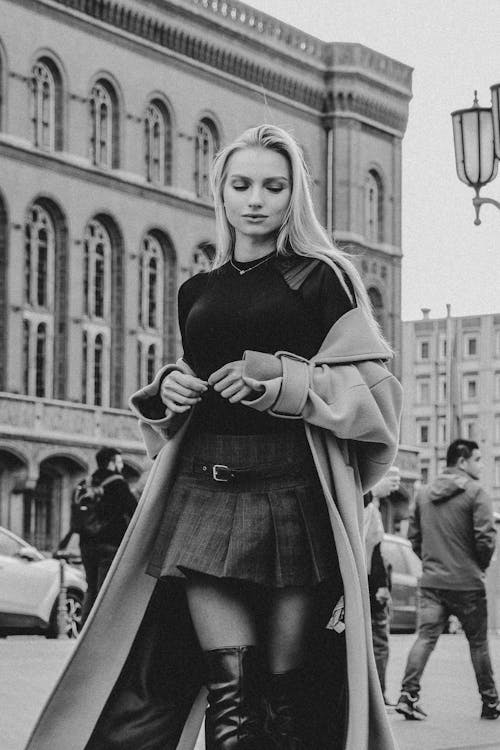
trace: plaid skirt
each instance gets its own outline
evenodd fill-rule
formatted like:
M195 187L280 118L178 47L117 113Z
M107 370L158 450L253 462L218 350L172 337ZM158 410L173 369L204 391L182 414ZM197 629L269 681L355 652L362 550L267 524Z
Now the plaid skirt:
M147 571L153 577L183 577L194 571L214 576L242 580L272 587L299 586L312 586L339 574L334 541L325 500L305 435L301 430L282 434L246 435L225 435L203 434L186 439L177 477L165 503L165 508Z

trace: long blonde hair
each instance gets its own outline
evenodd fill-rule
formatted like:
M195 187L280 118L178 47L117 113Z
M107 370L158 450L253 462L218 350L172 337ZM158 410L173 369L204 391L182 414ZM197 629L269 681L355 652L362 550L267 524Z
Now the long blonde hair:
M264 124L247 130L232 143L219 151L213 163L211 173L211 185L214 197L216 224L216 252L212 268L219 268L232 257L235 241L234 229L228 221L224 207L223 193L229 160L234 153L240 150L257 147L273 150L285 156L291 171L291 197L276 240L277 254L281 256L295 255L322 260L333 268L346 292L353 302L352 293L345 281L344 274L348 276L354 290L355 302L365 313L368 321L386 347L388 346L374 317L371 303L359 273L347 255L338 249L316 217L310 192L310 177L299 145L288 132L274 125Z

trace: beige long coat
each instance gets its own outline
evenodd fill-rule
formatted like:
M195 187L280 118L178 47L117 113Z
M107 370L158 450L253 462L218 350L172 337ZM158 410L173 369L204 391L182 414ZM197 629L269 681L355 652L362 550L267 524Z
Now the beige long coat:
M345 596L345 651L347 659L347 715L342 750L396 750L379 686L372 649L367 576L362 538L363 518L362 495L382 477L393 462L397 449L401 401L401 386L381 362L390 356L358 308L348 311L331 329L318 353L310 362L285 352L274 355L246 352L246 376L262 385L262 394L248 405L275 414L279 418L302 418L327 503L338 555ZM131 406L141 417L141 426L150 455L157 455L135 516L120 547L96 605L65 668L36 725L26 750L106 750L116 745L88 742L131 651L141 637L141 624L158 582L145 572L166 498L175 475L176 459L187 426L176 415L157 418L158 388L165 367L151 384L131 398ZM193 750L204 712L203 689L193 703L177 748ZM137 742L137 750L158 746ZM174 367L185 368L182 360ZM177 739L167 749L176 747Z

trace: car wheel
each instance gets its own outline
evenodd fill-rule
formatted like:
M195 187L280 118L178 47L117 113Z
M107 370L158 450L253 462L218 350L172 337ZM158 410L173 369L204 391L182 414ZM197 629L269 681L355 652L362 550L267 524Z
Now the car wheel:
M64 633L67 638L76 638L81 630L82 624L82 612L83 596L79 591L70 590L67 592L66 599L65 628ZM54 639L58 637L58 602L56 601L53 608L50 620L50 625L45 638Z

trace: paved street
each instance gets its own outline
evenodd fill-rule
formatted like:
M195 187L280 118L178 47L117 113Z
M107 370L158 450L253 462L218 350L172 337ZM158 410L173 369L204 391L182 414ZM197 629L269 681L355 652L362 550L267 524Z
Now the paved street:
M473 679L466 641L461 635L449 635L442 638L424 676L422 704L429 714L427 722L407 722L396 714L391 714L390 719L401 750L500 750L500 720L493 722L479 721L480 703ZM22 750L32 725L56 676L72 648L71 641L48 641L42 638L10 638L0 641L0 663L2 667L2 678L0 682L0 750ZM399 635L391 638L392 647L388 678L388 696L396 698L406 655L414 637ZM496 673L500 677L500 637L492 635L491 644ZM68 745L67 750L82 750Z

